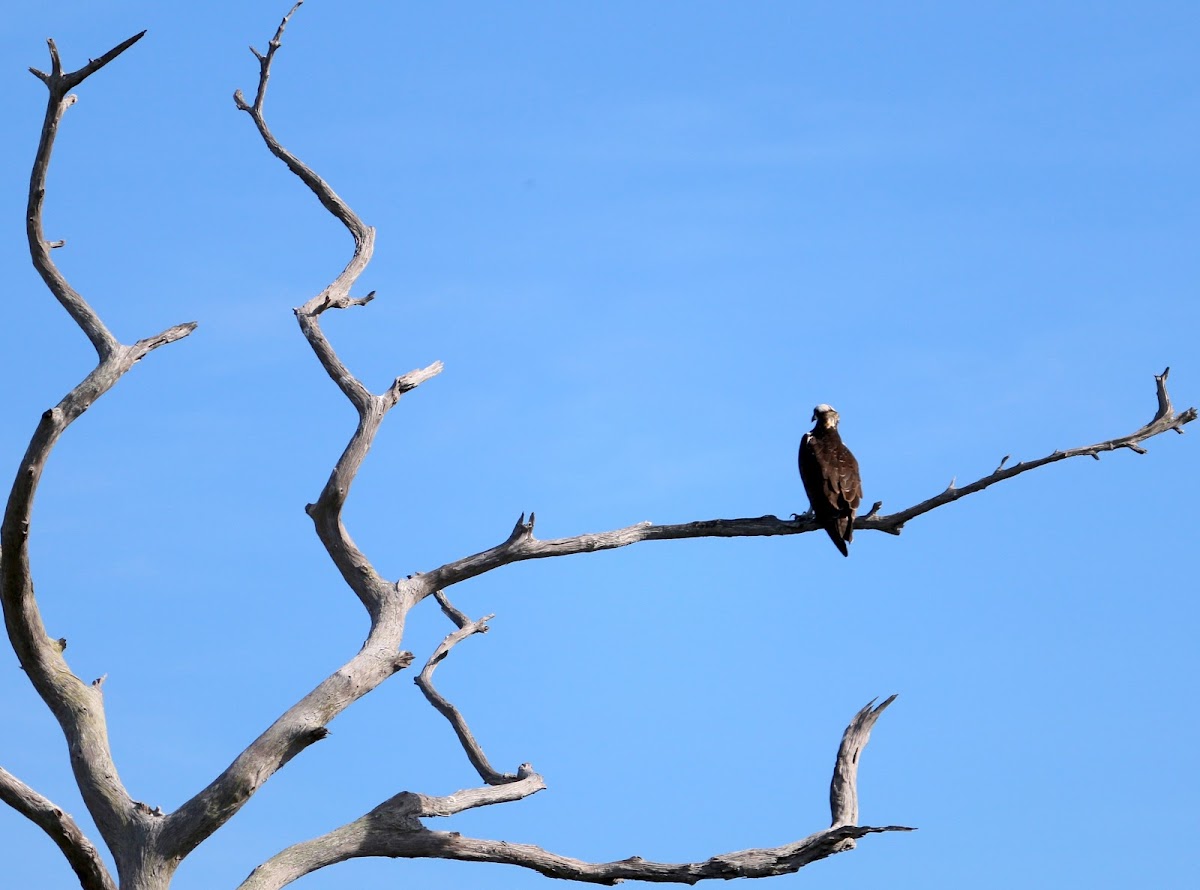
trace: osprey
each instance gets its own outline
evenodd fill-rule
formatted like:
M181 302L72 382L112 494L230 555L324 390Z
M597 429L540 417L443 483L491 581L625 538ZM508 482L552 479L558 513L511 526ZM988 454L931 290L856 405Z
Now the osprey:
M838 412L829 405L821 404L814 409L812 419L817 422L813 429L802 437L798 454L799 472L816 520L826 531L843 556L848 556L847 544L852 540L854 520L857 508L862 498L862 489L857 460L841 440L837 429L839 417Z

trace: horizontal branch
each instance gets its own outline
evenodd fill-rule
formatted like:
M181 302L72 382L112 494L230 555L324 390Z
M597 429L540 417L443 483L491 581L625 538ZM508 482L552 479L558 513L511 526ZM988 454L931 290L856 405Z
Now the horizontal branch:
M358 820L325 835L290 847L256 868L237 890L277 890L312 872L353 858L372 857L405 858L435 858L519 866L552 878L608 885L630 880L691 885L708 879L759 878L794 873L807 865L848 849L845 845L870 834L914 830L903 826L836 826L779 847L750 849L722 854L694 863L663 863L636 857L599 864L553 853L535 845L468 837L458 833L427 830L416 820L421 816L443 815L436 812L417 813L419 795L399 795ZM478 791L518 790L513 784Z
M616 530L541 541L534 536L535 515L531 512L528 519L522 514L507 539L495 547L449 563L419 577L423 584L422 597L513 562L614 549L645 541L722 537L747 537L803 534L822 528L808 514L786 521L773 515L751 518L703 520L677 524L657 525L648 521ZM1173 410L1166 386L1169 369L1156 376L1158 408L1153 419L1133 433L1091 445L1056 452L1042 458L1005 467L1006 457L994 472L962 487L951 486L933 497L893 514L878 515L882 502L875 503L871 511L855 520L854 528L898 534L909 520L997 483L1048 464L1074 457L1089 456L1098 459L1101 452L1123 449L1144 453L1139 443L1170 430L1182 433L1185 425L1195 420L1197 413L1194 407L1178 413Z
M41 828L59 848L75 873L83 890L117 890L116 884L107 869L97 850L70 815L4 769L0 767L0 799Z
M534 845L465 837L454 833L428 831L400 836L373 855L409 858L435 858L514 865L535 871L547 877L612 886L626 880L693 885L703 880L770 877L795 873L805 866L842 851L844 843L875 833L913 830L903 826L839 826L812 835L794 843L778 847L750 849L718 855L702 862L686 863L663 863L635 857L606 863L593 863L548 852Z
M914 830L903 826L872 827L846 824L851 812L857 817L857 765L873 724L895 695L876 708L873 701L857 713L846 730L836 760L831 796L834 826L788 845L731 852L693 863L660 863L636 857L600 864L554 854L534 845L465 837L457 833L430 831L419 820L426 817L451 815L472 807L520 799L545 787L542 780L527 763L522 765L517 783L472 789L444 797L432 797L406 792L389 799L364 816L325 835L289 847L255 869L237 890L277 890L305 875L329 865L359 857L436 858L517 865L554 878L609 885L625 880L691 884L708 879L758 878L793 873L808 864L854 847L854 841L871 833Z

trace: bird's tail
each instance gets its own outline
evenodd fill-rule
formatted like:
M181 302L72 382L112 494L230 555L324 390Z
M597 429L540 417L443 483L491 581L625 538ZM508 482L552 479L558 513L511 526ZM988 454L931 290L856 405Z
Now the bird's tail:
M830 538L844 557L848 557L848 549L841 533L840 527L841 522L836 519L825 526L825 529Z

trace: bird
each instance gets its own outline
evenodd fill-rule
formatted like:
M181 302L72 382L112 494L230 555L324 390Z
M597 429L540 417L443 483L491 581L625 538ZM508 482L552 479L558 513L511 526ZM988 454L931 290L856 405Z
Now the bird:
M812 514L844 557L849 555L847 544L852 540L855 515L862 498L862 489L858 461L842 441L838 431L839 413L827 403L814 407L812 418L816 423L813 429L802 437L798 457L799 473L809 500Z

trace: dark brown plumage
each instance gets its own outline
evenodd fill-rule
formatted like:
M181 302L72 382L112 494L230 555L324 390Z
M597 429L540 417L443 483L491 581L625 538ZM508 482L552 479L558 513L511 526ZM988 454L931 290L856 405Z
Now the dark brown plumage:
M816 520L826 531L843 556L848 556L847 544L852 540L854 518L862 497L862 487L857 460L841 440L837 427L839 415L830 405L822 404L815 407L812 419L816 421L815 427L801 438L798 460L800 475Z

